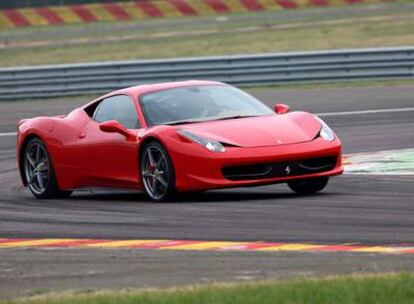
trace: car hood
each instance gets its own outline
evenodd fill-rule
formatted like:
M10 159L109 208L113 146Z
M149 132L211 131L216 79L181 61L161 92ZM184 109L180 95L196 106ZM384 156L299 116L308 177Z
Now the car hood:
M178 129L184 129L204 137L221 142L226 144L243 147L259 147L299 143L313 140L319 132L321 127L320 124L313 115L303 112L293 112L288 114L278 115L269 115L265 116L212 121L175 126Z

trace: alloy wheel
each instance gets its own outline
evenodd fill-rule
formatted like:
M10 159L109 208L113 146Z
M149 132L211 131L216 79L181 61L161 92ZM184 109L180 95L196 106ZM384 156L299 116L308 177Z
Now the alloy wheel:
M27 148L25 154L25 173L27 182L30 190L39 195L45 192L50 180L50 163L48 154L44 146L37 142L32 142Z
M167 157L162 150L158 147L154 145L149 145L145 150L143 156L142 167L141 171L143 179L143 183L145 188L147 192L150 197L156 200L160 200L167 194L169 185L169 170L167 162Z

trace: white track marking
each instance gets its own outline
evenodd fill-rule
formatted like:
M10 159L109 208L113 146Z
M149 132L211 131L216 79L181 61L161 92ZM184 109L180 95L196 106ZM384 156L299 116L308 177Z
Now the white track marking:
M0 137L17 136L16 135L18 134L15 132L10 132L6 133L0 133Z
M379 109L371 110L349 111L336 112L314 113L315 115L323 117L330 116L335 116L356 115L369 114L388 113L401 112L414 111L414 107L406 107L408 108ZM7 132L5 133L0 133L0 137L15 136L18 134L15 132Z
M332 112L319 113L315 113L315 115L320 116L335 116L354 115L371 114L386 113L401 112L414 111L414 107L408 107L406 108L400 108L380 109L368 110L352 111Z
M414 148L408 149L392 150L371 152L359 153L344 155L345 161L345 174L359 174L382 175L414 175Z

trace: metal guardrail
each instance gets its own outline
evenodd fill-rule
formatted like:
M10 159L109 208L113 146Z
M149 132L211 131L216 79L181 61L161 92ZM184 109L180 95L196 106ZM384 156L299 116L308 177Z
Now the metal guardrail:
M10 100L24 98L34 98L101 93L139 84L192 79L215 80L239 86L268 85L304 82L318 82L365 79L381 79L414 78L414 47L400 47L394 48L359 49L310 52L303 52L211 57L182 58L159 60L150 60L111 62L14 68L0 68L0 100Z

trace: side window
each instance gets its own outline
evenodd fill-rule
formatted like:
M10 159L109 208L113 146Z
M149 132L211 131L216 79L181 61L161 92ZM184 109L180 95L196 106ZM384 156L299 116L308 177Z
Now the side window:
M132 129L140 128L140 127L135 107L130 97L125 95L117 95L105 99L101 102L99 104L94 112L93 119L98 122L103 122L111 120L115 120L117 121L127 128Z

